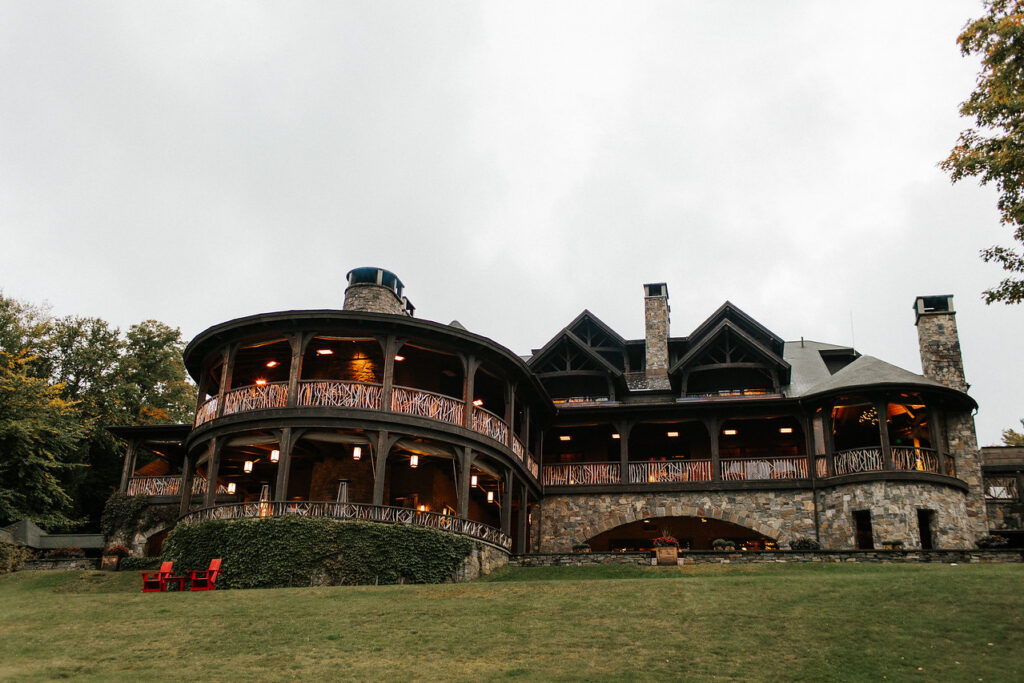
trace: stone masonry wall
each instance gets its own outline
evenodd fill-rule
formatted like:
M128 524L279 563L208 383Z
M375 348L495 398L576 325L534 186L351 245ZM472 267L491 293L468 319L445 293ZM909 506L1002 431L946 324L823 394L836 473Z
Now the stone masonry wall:
M361 311L401 315L405 314L402 302L389 288L373 284L355 284L349 286L345 292L344 310Z
M855 548L853 511L866 510L871 511L872 533L876 549L885 541L900 540L908 550L921 547L917 511L923 509L934 511L932 526L934 547L946 549L972 549L977 535L967 512L967 498L962 491L938 485L919 483L870 482L854 484L819 491L820 544L826 549Z
M646 372L647 388L652 389L670 389L670 384L667 374L668 366L669 308L667 296L654 296L644 298L645 316L646 361L645 368Z
M494 570L508 563L509 559L509 554L503 550L483 543L474 543L473 550L456 571L454 578L455 582L462 582L471 581L488 574Z
M921 360L924 375L945 385L966 393L968 388L965 378L961 351L955 319L955 314L951 312L921 314L917 322Z
M986 514L980 451L978 447L974 418L969 412L951 413L946 414L945 425L946 450L954 459L957 477L968 484L969 490L965 504L967 517L973 540L987 534L988 524Z
M577 543L619 526L649 518L664 517L707 517L737 524L784 543L800 537L814 538L814 504L811 491L807 490L692 492L665 492L645 494L595 494L546 496L531 520L531 528L535 530L534 549L540 552L567 552Z

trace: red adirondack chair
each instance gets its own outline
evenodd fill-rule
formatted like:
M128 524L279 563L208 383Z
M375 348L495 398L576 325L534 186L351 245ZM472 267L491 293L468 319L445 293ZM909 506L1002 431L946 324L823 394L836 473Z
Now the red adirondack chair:
M167 561L162 563L158 572L139 572L143 578L143 583L142 592L166 592L168 584L178 583L179 591L183 589L184 576L172 576L173 561Z
M190 570L190 591L215 590L215 583L220 571L221 558L211 560L208 570Z

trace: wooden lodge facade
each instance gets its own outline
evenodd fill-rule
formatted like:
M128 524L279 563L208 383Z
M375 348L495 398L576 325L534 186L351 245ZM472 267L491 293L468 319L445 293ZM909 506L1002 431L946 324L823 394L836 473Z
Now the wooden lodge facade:
M670 337L668 293L665 283L644 285L645 338L628 341L586 310L525 359L459 325L418 320L397 276L378 267L351 270L343 310L284 311L241 318L212 327L196 337L185 350L185 364L199 388L194 424L112 429L128 444L120 489L174 510L179 521L291 514L424 525L466 535L513 553L562 552L582 543L604 551L648 549L656 536L672 534L687 548L708 549L715 538L727 538L743 549L773 549L807 537L830 549L871 548L896 539L907 547L966 548L987 531L985 497L972 414L977 405L966 393L951 297L919 297L914 304L924 375L914 374L843 346L808 341L786 342L728 301L685 337ZM167 528L146 530L135 542L154 552Z

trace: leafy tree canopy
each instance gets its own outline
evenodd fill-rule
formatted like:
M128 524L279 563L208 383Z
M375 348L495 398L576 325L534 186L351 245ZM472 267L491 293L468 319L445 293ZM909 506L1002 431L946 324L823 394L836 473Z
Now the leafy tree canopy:
M1011 429L1005 429L1002 433L1002 437L1004 445L1007 446L1024 447L1024 428L1021 433ZM1024 419L1021 420L1022 427L1024 427Z
M998 208L1003 222L1013 228L1013 237L1019 244L1012 247L994 246L980 252L984 261L998 263L1009 275L996 286L984 292L985 302L1019 303L1024 300L1024 255L1020 249L1024 242L1024 0L985 0L985 16L968 23L958 38L962 54L980 56L981 70L974 90L960 108L961 115L974 118L976 126L961 133L957 143L947 159L940 164L955 182L967 177L977 177L982 184L994 183L999 192Z
M131 326L126 334L99 318L72 316L54 318L44 309L0 295L0 352L18 360L20 374L43 383L63 402L77 427L71 450L55 450L70 467L59 468L58 482L75 503L70 514L96 528L106 499L118 483L123 448L105 428L109 426L188 421L195 402L194 391L182 362L183 343L179 330L152 319Z

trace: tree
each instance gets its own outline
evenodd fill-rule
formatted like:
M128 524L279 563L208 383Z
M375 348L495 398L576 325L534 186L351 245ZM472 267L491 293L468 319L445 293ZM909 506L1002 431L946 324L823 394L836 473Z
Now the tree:
M1024 447L1024 430L1021 432L1017 432L1010 428L1003 430L1002 437L1004 446ZM1024 419L1021 420L1022 427L1024 427Z
M73 502L62 483L68 472L77 468L73 463L84 433L75 406L60 397L61 387L31 375L28 371L32 358L23 352L15 355L0 350L0 471L0 525L27 518L47 527L68 526L73 522L68 515Z
M1003 222L1012 228L1014 240L1024 246L1024 0L985 0L985 16L968 23L957 39L963 56L979 55L982 67L974 90L960 108L961 115L974 118L976 126L961 133L955 147L940 166L949 173L954 183L966 177L978 177L982 185L994 183L1000 194L997 205ZM1013 247L994 246L980 252L984 261L998 263L1009 275L996 286L982 293L987 304L1000 301L1010 304L1024 302L1024 255L1015 244Z

